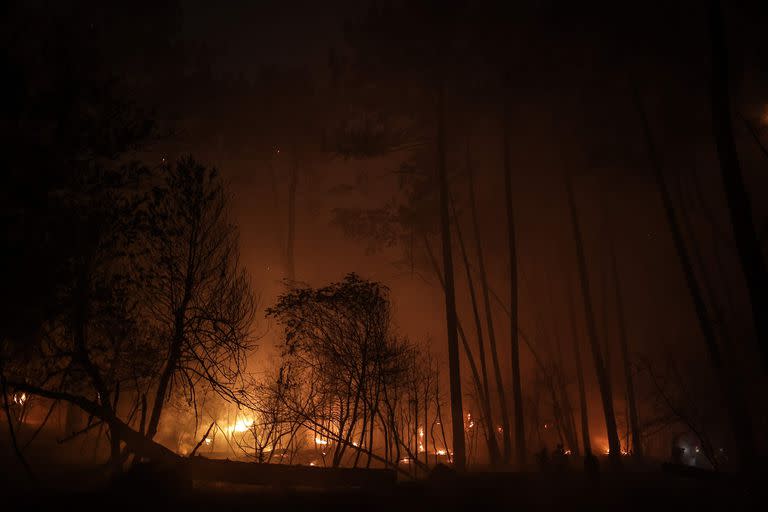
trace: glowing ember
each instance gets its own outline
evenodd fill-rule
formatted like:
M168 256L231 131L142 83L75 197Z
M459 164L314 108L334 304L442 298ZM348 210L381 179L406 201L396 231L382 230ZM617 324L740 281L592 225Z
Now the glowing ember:
M26 393L22 392L19 396L19 394L14 394L13 397L13 401L15 404L22 405L26 402L27 398L27 397Z

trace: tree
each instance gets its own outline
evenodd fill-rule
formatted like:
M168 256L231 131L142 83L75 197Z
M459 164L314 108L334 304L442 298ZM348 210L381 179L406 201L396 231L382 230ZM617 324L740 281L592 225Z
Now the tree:
M154 226L147 253L148 275L146 294L147 314L162 363L146 431L147 438L152 439L157 432L163 408L172 389L183 390L189 404L194 404L196 395L206 386L231 401L238 402L237 389L242 389L242 371L245 358L252 345L249 329L254 313L254 302L248 277L239 262L237 229L227 219L225 192L215 169L207 169L190 157L184 157L175 165L164 168L161 185L153 190L153 201L148 212Z
M617 315L619 331L619 338L625 377L627 400L629 414L629 429L631 430L632 440L631 450L633 455L638 458L643 458L643 449L641 436L640 423L638 417L637 404L635 398L635 391L630 360L625 318L625 314L618 269L615 252L612 239L609 242L610 247L611 267L615 290ZM631 449L628 445L627 450Z
M723 355L722 348L718 342L715 326L707 309L702 290L696 278L688 248L685 242L670 192L665 180L662 166L657 154L649 122L638 90L633 83L632 96L640 121L647 154L667 222L686 285L691 298L708 356L717 381L723 394L728 413L731 430L737 444L741 464L745 467L751 467L754 458L753 447L754 435L750 417L740 384L741 379L727 363Z
M176 460L175 454L150 440L157 430L163 406L170 398L171 383L186 391L191 404L206 385L231 401L237 399L235 387L249 339L253 302L248 281L237 263L235 228L225 222L224 195L215 175L188 158L174 168L162 168L161 185L149 189L150 170L134 165L106 168L97 161L81 170L71 187L59 194L62 211L70 211L71 249L65 254L68 271L59 282L58 302L42 320L36 337L29 339L25 350L2 355L9 388L50 399L69 402L108 427L112 460L117 470L129 452L144 457ZM147 392L156 389L151 415L147 418ZM127 450L119 452L123 442Z
M518 331L518 291L517 268L517 255L514 210L512 195L512 173L510 157L510 122L509 91L506 90L503 114L503 163L507 225L507 237L509 256L510 288L510 340L515 426L515 446L518 464L524 466L526 458L525 435L520 368ZM506 76L504 80L510 80Z
M296 288L280 296L276 304L267 310L267 316L276 319L284 328L283 351L296 381L308 383L308 398L302 408L306 421L318 423L309 427L316 432L323 424L330 430L333 446L332 467L340 465L358 424L368 420L363 417L363 405L382 368L382 363L392 348L389 330L390 315L387 289L378 283L363 280L351 273L343 281L318 289Z
M579 279L581 287L588 337L590 344L601 397L609 445L609 457L614 465L620 466L621 450L614 410L611 386L606 370L596 328L587 268L579 222L570 177L566 177L566 189L573 233L576 249Z
M712 126L730 218L737 249L749 294L753 320L764 373L768 373L768 287L768 273L758 237L755 230L750 197L747 192L733 136L729 89L729 70L728 51L723 14L719 0L712 0L710 10L710 26L712 42L712 69L711 92Z

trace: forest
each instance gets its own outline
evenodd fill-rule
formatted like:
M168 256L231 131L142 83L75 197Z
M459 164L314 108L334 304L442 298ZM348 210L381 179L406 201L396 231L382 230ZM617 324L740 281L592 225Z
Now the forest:
M510 507L533 509L749 506L761 499L766 460L768 343L768 207L760 191L768 187L768 12L760 2L683 1L642 5L608 3L455 1L117 2L12 2L3 9L3 63L6 86L0 200L3 236L0 323L0 496L9 504L105 509L104 503L185 509L312 509L353 505L372 509Z

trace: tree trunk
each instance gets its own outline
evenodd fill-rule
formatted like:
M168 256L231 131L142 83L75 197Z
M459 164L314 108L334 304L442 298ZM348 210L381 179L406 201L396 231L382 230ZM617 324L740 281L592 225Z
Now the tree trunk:
M768 374L768 274L758 238L755 231L750 197L746 189L733 136L728 80L729 76L728 53L723 16L719 0L713 0L711 11L712 53L712 125L726 198L735 241L750 298L754 327L762 360L763 372Z
M613 241L609 240L613 278L616 296L616 306L620 344L626 383L626 392L628 408L629 424L629 428L632 440L631 449L633 456L639 459L643 457L642 439L633 383L632 372L630 361L625 319L620 280L617 265ZM628 444L626 449L630 449Z
M479 227L474 186L474 173L468 150L467 159L467 168L469 183L470 205L475 241L483 298L489 345L494 372L497 392L500 404L503 442L504 447L503 460L508 463L511 456L511 433L509 415L507 407L506 393L503 383L496 342L492 308L489 293L489 288L484 260L484 256Z
M465 445L463 423L463 411L458 344L457 321L450 226L449 203L449 194L445 155L444 87L442 82L438 90L437 113L437 173L440 195L440 209L444 280L445 284L445 302L449 365L449 377L451 405L452 430L455 468L460 471L465 470Z
M470 347L461 323L457 316L456 323L459 336L471 371L472 379L479 397L482 401L483 391L479 373ZM446 288L443 273L441 273L439 265L436 258L433 253L426 235L422 234L422 238L426 252L441 287L445 293Z
M500 456L499 449L494 430L494 426L493 413L489 396L488 375L485 352L485 347L481 321L473 279L465 244L455 207L452 202L454 220L461 253L466 275L469 290L479 349L479 355L481 367L482 389L483 393L480 399L483 409L487 434L487 441L491 463L497 466Z
M587 332L590 343L602 401L609 444L609 459L616 467L620 466L621 448L617 429L610 381L607 375L596 328L589 284L589 280L582 239L570 177L566 176L566 187L574 237L577 255L579 277L584 305L585 318L587 323Z
M576 319L573 304L573 299L570 289L567 291L568 297L569 314L572 326L572 337L575 364L576 368L580 405L581 428L584 456L589 457L592 453L589 427L588 406L586 396L583 371L578 331L576 327Z
M737 445L742 465L749 468L754 460L754 434L746 402L740 388L740 378L735 372L726 367L716 338L715 331L704 301L701 289L696 279L688 252L675 212L670 193L665 181L660 163L658 159L645 112L639 93L633 86L633 98L639 114L651 166L673 240L674 245L691 298L712 366L723 393L734 439Z
M298 183L298 157L294 149L294 160L291 166L290 171L288 189L288 221L285 251L286 279L292 284L295 280L295 258L294 254L295 238L296 212L296 194Z
M517 461L521 468L525 463L526 457L525 434L520 368L518 329L518 288L516 239L514 213L512 194L512 176L510 156L510 121L509 93L508 89L505 93L505 101L503 125L503 163L505 183L505 196L507 223L507 237L509 252L510 289L510 340L512 375L515 424L515 445Z

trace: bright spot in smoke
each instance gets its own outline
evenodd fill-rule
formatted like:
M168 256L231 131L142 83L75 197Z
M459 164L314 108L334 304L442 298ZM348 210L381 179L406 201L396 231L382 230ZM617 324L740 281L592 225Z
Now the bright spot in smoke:
M328 441L319 437L316 437L315 440L315 444L322 445L327 445L328 443Z
M255 421L248 419L240 419L233 425L229 427L230 432L238 432L236 433L244 432L248 430L255 425Z
M442 449L440 449L435 452L437 456L438 455L443 456L447 454L446 450Z
M205 440L205 444L208 445L210 445L212 443L212 439L210 438L206 438Z

